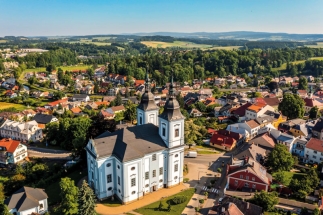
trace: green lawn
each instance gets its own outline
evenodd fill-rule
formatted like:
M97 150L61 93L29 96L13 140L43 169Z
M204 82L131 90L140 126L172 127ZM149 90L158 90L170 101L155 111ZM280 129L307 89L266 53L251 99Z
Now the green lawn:
M147 206L135 210L135 212L137 212L144 215L166 215L164 214L171 215L177 215L181 214L184 209L190 200L193 195L195 191L195 189L191 188L177 194L164 199L161 201L164 206L163 209L165 210L161 211L158 211L157 209L160 203L160 201L159 200ZM168 203L174 197L178 195L182 195L187 196L187 200L184 203L176 205L172 205L171 210L170 212L167 211Z
M59 184L60 180L57 181L45 187L45 190L48 196L48 204L51 205L55 204L59 202L60 202L60 188ZM74 180L76 186L80 179L87 175L87 173L86 171L81 173L80 175L80 171L77 170L67 175L66 177L68 177Z
M289 186L290 182L292 179L296 179L300 180L301 179L306 175L305 173L293 172L284 171L284 174L286 178L287 183L283 185L288 186ZM273 173L272 175L274 179L276 174L276 173Z
M201 44L196 44L191 42L179 41L170 42L152 41L142 41L141 43L149 47L158 48L178 47L185 48L209 48L213 47L211 45Z
M199 154L218 154L216 153L218 152L214 151L200 150L196 152Z
M323 48L323 42L317 42L317 45L306 45L306 47L313 48Z
M18 110L16 111L21 111L26 109L27 107L25 105L19 104L10 103L4 102L0 102L0 111L1 109L14 108Z
M285 63L281 65L281 67L276 68L272 68L273 71L278 71L285 70L287 66L287 63ZM313 58L309 58L309 60L323 60L323 57L311 57ZM307 60L302 60L298 61L290 62L293 64L298 64L303 63Z
M100 202L102 204L109 207L117 207L122 205L120 201L119 200L115 198L113 202L111 199L112 198L107 198L109 199L106 199Z

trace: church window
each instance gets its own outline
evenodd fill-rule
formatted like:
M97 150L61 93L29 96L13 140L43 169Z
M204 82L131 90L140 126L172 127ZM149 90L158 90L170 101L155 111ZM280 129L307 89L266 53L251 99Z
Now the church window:
M152 161L155 161L156 159L156 154L153 154L152 157Z
M178 154L176 154L175 157L178 157Z
M163 179L160 179L159 182L162 183L163 181Z
M132 195L136 193L136 191L132 191Z
M175 172L179 171L178 170L178 164L175 164L174 169Z
M145 172L145 180L148 180L149 178L149 172Z
M149 187L149 184L146 184L145 187Z
M156 170L153 170L153 177L156 177Z
M111 163L107 163L106 167L110 167L111 165Z
M136 186L136 178L132 178L131 181L131 187Z
M118 176L118 185L120 185L120 176Z
M166 128L164 126L162 129L162 136L166 136Z
M135 170L135 167L132 167L131 169L132 171Z
M111 191L112 189L112 187L110 187L106 190Z
M92 171L92 179L94 179L94 173Z
M163 167L160 167L159 170L159 174L162 175L163 173Z
M120 189L118 189L118 192L121 193Z
M179 176L175 176L174 179L176 180L178 177Z
M107 176L107 183L111 183L112 181L112 175L110 174L108 175Z
M139 120L140 124L141 126L142 124L142 118L141 116Z
M117 168L120 169L120 166L118 164Z
M177 129L179 128L175 129L175 137L179 137L179 129Z

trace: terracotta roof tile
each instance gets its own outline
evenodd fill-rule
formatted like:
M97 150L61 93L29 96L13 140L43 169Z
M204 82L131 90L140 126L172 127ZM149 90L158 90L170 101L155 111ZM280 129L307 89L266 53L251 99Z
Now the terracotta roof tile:
M257 127L260 125L254 120L248 120L250 121L246 121L246 124L252 129Z
M315 138L311 138L306 145L306 148L308 148L316 151L323 152L323 141Z
M0 146L4 148L6 148L7 152L14 153L14 152L20 143L20 141L14 140L13 141L10 137L9 139L4 139L0 140Z

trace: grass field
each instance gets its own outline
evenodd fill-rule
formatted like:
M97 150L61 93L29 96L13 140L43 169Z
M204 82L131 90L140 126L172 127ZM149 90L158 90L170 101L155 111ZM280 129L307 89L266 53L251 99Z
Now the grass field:
M26 106L21 104L16 104L4 102L0 102L0 110L3 109L11 108L15 108L19 111L25 110L26 108Z
M306 175L305 173L293 172L284 171L284 174L286 178L286 184L283 185L288 186L289 186L290 182L292 179L296 179L300 180L301 179ZM272 178L275 178L275 174L276 176L275 172L272 176L274 177Z
M243 46L222 46L220 47L213 47L207 49L209 50L232 50L239 49Z
M4 40L0 40L0 43L6 43L8 41Z
M317 45L306 45L306 47L313 48L323 48L323 42L317 42Z
M209 48L213 47L211 45L201 44L197 44L189 42L179 41L175 41L171 43L169 42L151 41L142 41L141 43L149 47L158 48L176 47L187 48Z
M64 71L69 70L69 71L78 70L85 70L89 68L91 66L89 65L78 65L74 66L58 66L57 69L60 68ZM39 72L46 71L46 68L44 67L37 67L39 68L27 69L23 72Z
M195 191L195 189L191 188L177 194L164 199L161 201L164 206L162 211L156 210L158 207L160 203L160 202L158 199L157 202L156 202L144 207L143 207L136 210L134 211L144 215L166 215L164 214L171 215L177 215L181 214L184 209L193 195ZM178 196L179 195L183 195L187 197L187 200L184 202L180 204L171 206L171 211L168 212L167 210L168 202L176 196Z
M68 43L79 43L90 44L99 45L97 46L111 45L111 43L101 42L92 42L92 40L84 39L79 40L81 41L72 41ZM104 40L101 38L99 39L98 37L99 41L100 39Z

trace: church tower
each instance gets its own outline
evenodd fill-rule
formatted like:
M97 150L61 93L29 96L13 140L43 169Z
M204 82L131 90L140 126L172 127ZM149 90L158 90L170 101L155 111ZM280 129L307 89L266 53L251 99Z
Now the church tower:
M146 72L145 89L145 93L141 96L141 101L137 108L137 125L141 125L149 123L151 123L157 126L158 126L158 121L159 107L156 105L154 96L151 92L150 87L150 81L148 75L148 68Z
M185 117L182 114L180 110L180 106L176 98L175 92L173 84L173 76L171 82L169 89L169 92L168 99L165 104L163 113L159 115L159 134L166 144L168 148L172 148L180 145L184 145L184 121Z

